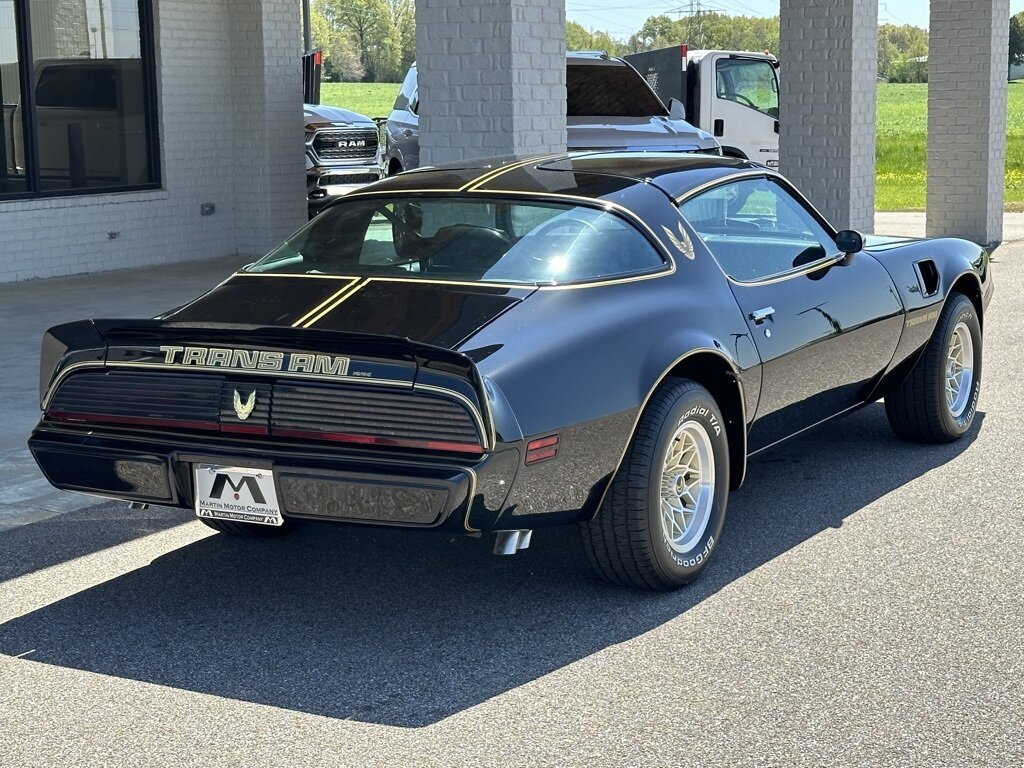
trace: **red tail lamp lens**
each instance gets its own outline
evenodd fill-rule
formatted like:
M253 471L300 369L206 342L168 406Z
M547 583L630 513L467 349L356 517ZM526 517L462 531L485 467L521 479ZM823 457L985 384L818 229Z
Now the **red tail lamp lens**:
M528 442L525 463L528 465L532 464L555 457L558 449L559 437L555 435Z

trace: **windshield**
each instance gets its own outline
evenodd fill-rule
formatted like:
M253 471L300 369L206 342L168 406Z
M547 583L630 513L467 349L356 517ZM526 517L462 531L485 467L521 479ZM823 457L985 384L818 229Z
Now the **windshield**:
M659 269L665 262L649 241L633 226L612 213L586 207L544 202L514 202L489 198L421 197L397 200L393 198L351 198L331 206L300 231L246 271L285 274L330 274L350 276L393 276L413 279L535 284L554 284L593 280Z
M578 65L568 64L567 69L567 117L601 116L612 117L639 117L666 116L667 112L663 104L651 90L642 76L628 66L594 65Z

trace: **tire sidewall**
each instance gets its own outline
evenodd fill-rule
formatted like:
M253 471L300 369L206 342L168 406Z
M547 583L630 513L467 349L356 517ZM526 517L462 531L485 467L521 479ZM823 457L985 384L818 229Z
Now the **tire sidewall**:
M939 378L938 387L943 396L940 402L942 421L946 430L950 435L958 437L964 434L971 428L976 414L981 385L982 371L982 335L977 311L972 302L965 296L961 296L950 305L950 309L945 315L945 321L941 336L942 352L939 365L935 375ZM945 365L954 329L962 322L969 330L973 344L973 372L972 389L967 407L959 417L954 417L945 400Z
M720 541L728 498L729 476L729 457L727 437L724 420L713 398L704 389L689 389L679 397L660 426L648 480L647 498L652 549L658 567L669 583L684 584L694 579L707 565ZM661 518L661 480L664 458L670 442L678 427L688 421L694 421L705 429L710 439L715 467L715 483L714 498L707 526L700 540L686 553L678 553L670 546Z

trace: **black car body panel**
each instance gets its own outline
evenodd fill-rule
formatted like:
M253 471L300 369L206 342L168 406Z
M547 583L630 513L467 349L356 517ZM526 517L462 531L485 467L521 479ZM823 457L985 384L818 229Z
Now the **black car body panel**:
M353 193L348 197L406 201L437 195L493 201L549 200L609 211L636 228L664 260L661 268L627 277L574 284L511 285L379 276L240 272L195 301L153 321L86 320L52 328L44 338L41 380L42 420L29 441L34 455L54 486L115 497L188 507L194 504L190 467L203 462L269 468L279 482L285 516L465 531L533 527L593 517L628 445L645 404L666 376L697 378L713 392L726 417L734 488L742 482L746 456L884 395L900 382L925 346L951 290L967 293L983 315L993 290L986 251L967 241L868 238L864 252L836 255L777 279L748 283L730 280L676 204L723 182L763 176L788 186L776 173L750 163L722 158L602 154L565 155L528 162L507 160L410 172ZM231 393L256 393L252 421L242 425L231 411ZM557 456L528 464L530 441L558 436ZM185 405L194 409L199 428L164 417ZM196 389L178 405L174 382L188 378ZM333 424L363 418L359 440ZM55 419L55 401L87 411ZM767 327L750 316L767 305L775 311ZM150 393L139 408L118 390ZM78 377L116 374L123 378L86 380L61 394ZM94 419L87 408L102 401L107 418Z

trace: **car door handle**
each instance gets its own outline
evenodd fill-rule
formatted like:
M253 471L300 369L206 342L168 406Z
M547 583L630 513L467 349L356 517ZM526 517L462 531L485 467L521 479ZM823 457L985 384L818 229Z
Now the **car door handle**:
M752 311L749 315L749 318L757 325L763 324L767 320L774 317L775 311L775 307L769 306L764 308Z

